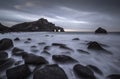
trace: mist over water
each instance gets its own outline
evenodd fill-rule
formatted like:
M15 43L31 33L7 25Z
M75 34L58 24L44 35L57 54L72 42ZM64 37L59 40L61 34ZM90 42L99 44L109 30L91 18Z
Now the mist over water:
M90 33L92 34L86 33L57 33L35 32L30 32L26 33L12 33L0 34L0 39L5 38L11 38L12 40L17 37L19 37L21 41L17 42L14 41L14 47L18 47L25 50L26 52L35 54L41 56L45 57L49 63L49 64L53 64L57 63L52 60L52 55L66 55L70 56L78 61L80 62L77 62L85 66L88 65L93 65L99 68L103 73L103 75L97 74L99 73L94 73L97 78L98 79L105 79L105 77L111 74L120 74L120 54L120 34L106 34L108 35L101 34L97 35ZM102 44L101 46L108 51L112 53L113 54L109 54L104 51L100 51L88 50L87 47L87 43L90 41L97 41L97 42ZM68 79L80 79L75 77L73 70L73 66L78 63L73 63L75 64L59 64L59 66L63 68L65 71L68 77ZM61 49L58 47L52 46L50 45L53 43L60 43L65 44L69 47L73 49L73 51ZM43 48L46 46L51 46L48 52L50 52L51 55L42 54ZM31 52L31 46L33 46L34 45L38 47L35 49L40 50L37 52ZM89 52L88 53L90 54L81 53L76 50L79 49ZM32 39L30 43L26 44L24 42L28 39L26 38L30 38ZM23 58L19 57L12 56L16 61L19 60L23 60L21 59ZM9 57L11 57L11 50L7 50ZM42 42L44 42L47 44L43 45L39 45L37 44ZM74 38L78 38L81 40L71 40ZM2 72L4 73L0 75L4 75L5 73L6 72ZM32 77L28 78L31 79L32 79Z

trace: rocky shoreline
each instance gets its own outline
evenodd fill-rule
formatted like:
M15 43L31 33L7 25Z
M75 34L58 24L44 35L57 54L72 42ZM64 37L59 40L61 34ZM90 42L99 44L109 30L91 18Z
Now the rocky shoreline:
M65 44L63 43L58 43L54 42L49 46L44 42L38 43L39 46L44 45L44 47L40 50L42 50L41 54L46 54L44 55L50 56L52 57L52 61L56 62L54 64L50 64L48 60L44 57L42 56L36 55L36 52L39 52L39 50L37 50L37 46L36 45L32 45L30 48L33 53L28 53L30 52L26 51L25 50L15 46L15 44L23 41L24 44L31 44L29 43L33 42L33 38L27 38L26 41L24 41L19 37L17 37L13 39L8 38L4 38L0 40L0 71L3 72L3 71L7 74L5 75L0 75L0 79L28 79L30 76L30 79L64 79L69 79L68 76L64 70L64 69L59 66L61 64L67 65L68 64L73 64L72 72L73 71L74 71L74 75L76 75L76 79L77 79L77 77L81 79L97 79L95 73L99 75L103 75L104 74L97 66L93 65L83 65L79 63L82 63L73 58L69 55L56 54L52 55L49 51L51 48L52 47L56 47L61 50L65 50L70 51L65 53L75 52L73 51L75 50ZM98 51L102 51L109 55L110 55L114 54L106 50L103 46L104 45L95 41L90 41L86 43L88 51L89 50ZM105 79L118 79L120 78L120 74L113 74L106 76ZM89 54L87 55L91 54L87 51L79 49L77 49L78 52L82 54ZM82 40L78 38L74 38L70 40L73 41L80 41ZM13 56L18 57L19 57L23 60L19 60L19 61L14 59ZM6 50L10 50L11 54L12 54L10 58L8 55L8 51L7 53ZM31 66L35 69L31 69L30 67ZM60 53L64 53L66 52L62 52ZM33 77L31 78L31 74ZM48 36L45 37L49 37L49 34ZM1 72L0 74L2 74Z

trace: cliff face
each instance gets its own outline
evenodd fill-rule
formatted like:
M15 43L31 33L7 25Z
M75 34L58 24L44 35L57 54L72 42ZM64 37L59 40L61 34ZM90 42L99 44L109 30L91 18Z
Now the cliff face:
M33 22L27 22L18 24L11 27L11 30L15 32L19 32L24 31L22 32L29 31L31 32L36 31L41 31L54 32L64 32L64 29L60 27L56 26L54 26L56 25L52 23L47 21L47 19L42 18L38 20Z
M56 26L54 26L56 25L50 22L47 21L49 20L42 18L36 21L30 22L26 22L14 25L10 28L5 26L0 23L0 33L13 32L44 32L42 31L49 32L64 32L64 29L62 27Z

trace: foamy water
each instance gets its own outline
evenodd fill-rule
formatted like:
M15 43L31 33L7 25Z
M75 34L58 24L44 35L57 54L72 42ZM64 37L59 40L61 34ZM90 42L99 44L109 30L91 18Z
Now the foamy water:
M50 64L54 64L55 63L52 59L52 55L66 55L70 56L78 61L79 61L79 63L85 66L88 65L93 65L99 68L103 73L103 75L98 75L100 74L95 73L95 75L97 78L98 79L105 79L105 77L111 74L115 74L119 73L120 74L120 54L120 35L118 34L99 35L92 34L72 33L71 33L44 33L35 32L33 33L14 33L0 34L0 39L5 38L11 38L12 40L17 37L18 37L22 40L17 42L14 42L14 47L18 47L25 50L25 51L29 53L34 53L32 52L31 51L31 46L35 45L39 51L33 54L39 55L44 57L48 60ZM87 47L87 41L96 41L102 44L104 44L102 47L112 53L114 54L112 55L99 51L96 51L88 50ZM60 43L65 44L69 47L73 49L74 51L60 49L59 47L52 46L50 50L49 51L51 55L49 56L50 55L41 54L42 51L45 46L51 46L52 43ZM63 68L65 71L69 79L77 79L75 75L74 76L73 67L74 65L78 63L73 63L75 64L59 64L59 66ZM81 49L86 51L90 53L91 54L83 54L78 52L77 49ZM24 43L27 39L28 38L32 38L31 43L26 44ZM20 57L14 57L16 56L12 57L17 61L18 60L22 60L22 58ZM44 45L39 45L37 44L41 42L46 42L46 44ZM11 50L7 50L8 54L9 52L9 57L11 57ZM78 38L81 40L71 40L74 38ZM28 78L31 79L32 79L32 77ZM71 53L66 53L69 52ZM4 75L3 73L2 75Z

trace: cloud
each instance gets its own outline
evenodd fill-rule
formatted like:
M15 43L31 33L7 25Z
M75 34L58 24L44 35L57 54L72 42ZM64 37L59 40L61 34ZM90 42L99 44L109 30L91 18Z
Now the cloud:
M116 28L120 30L120 26L119 28L120 22L119 23L120 19L120 1L118 0L58 0L60 1L56 0L1 0L0 3L0 21L5 23L6 22L7 26L9 24L11 25L17 23L28 21L33 21L43 17L47 19L51 22L55 23L56 25L61 26L67 29L78 29L82 28L87 29L91 28L92 29L97 27L102 26L106 28Z

